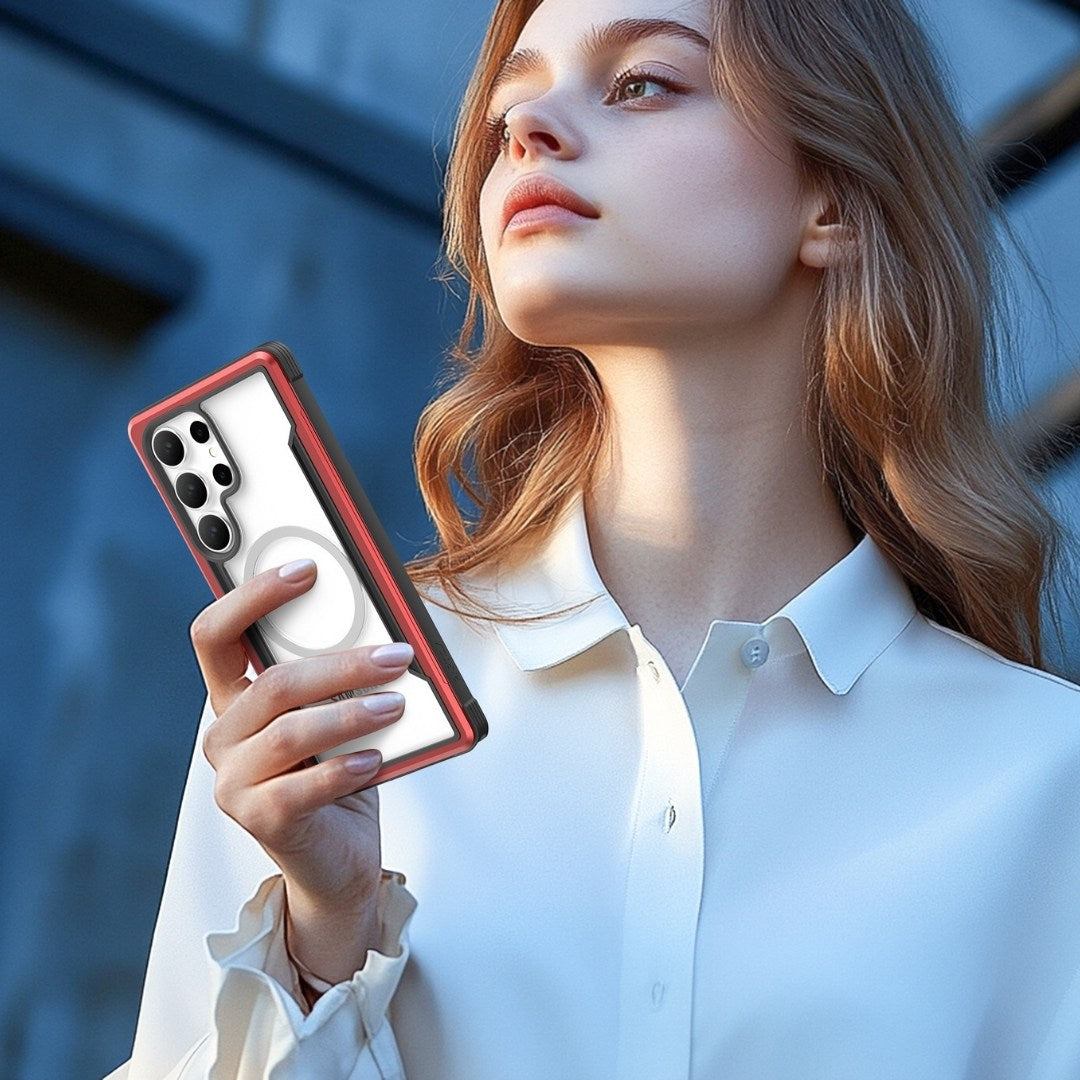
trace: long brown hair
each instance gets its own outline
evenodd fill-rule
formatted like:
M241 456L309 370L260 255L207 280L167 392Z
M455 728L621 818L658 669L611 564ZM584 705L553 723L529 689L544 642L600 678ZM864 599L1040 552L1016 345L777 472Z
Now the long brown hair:
M807 344L811 372L807 415L816 430L826 474L851 525L871 536L908 582L922 612L1021 662L1040 664L1040 607L1058 536L996 418L992 380L999 359L998 244L994 229L1000 215L973 144L957 120L925 35L899 0L713 0L712 71L717 91L747 124L777 130L793 144L803 181L826 195L848 238L849 255L824 270ZM416 441L417 477L442 542L439 552L413 566L414 578L461 596L456 576L485 564L526 556L541 541L570 501L588 487L607 432L603 393L587 359L574 351L531 346L511 335L499 317L484 263L477 210L480 188L493 159L485 111L495 73L540 0L499 0L464 102L448 172L445 217L448 262L470 286L466 318L453 356L455 381L422 415ZM476 509L467 521L453 495L456 481Z

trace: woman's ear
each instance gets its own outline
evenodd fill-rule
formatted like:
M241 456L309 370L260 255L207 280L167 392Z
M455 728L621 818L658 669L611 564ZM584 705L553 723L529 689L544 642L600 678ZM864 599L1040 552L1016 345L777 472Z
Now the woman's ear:
M847 230L840 220L838 211L834 203L818 198L811 203L810 219L804 232L799 252L800 261L806 266L814 268L824 268L832 265L838 261Z

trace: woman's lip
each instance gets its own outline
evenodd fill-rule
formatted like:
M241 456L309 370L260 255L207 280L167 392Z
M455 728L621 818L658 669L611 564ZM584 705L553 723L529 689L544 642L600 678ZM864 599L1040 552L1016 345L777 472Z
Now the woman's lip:
M570 224L587 219L583 215L559 205L545 204L540 206L525 208L515 212L506 225L504 232L515 233L530 231L551 225Z
M514 231L518 231L530 226L570 221L575 217L594 219L601 215L595 206L565 186L545 175L532 174L516 182L508 192L503 205L502 226L504 232L513 224Z

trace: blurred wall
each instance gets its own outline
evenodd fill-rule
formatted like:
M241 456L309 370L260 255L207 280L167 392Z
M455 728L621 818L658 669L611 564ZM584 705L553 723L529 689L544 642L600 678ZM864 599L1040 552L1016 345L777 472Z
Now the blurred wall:
M490 0L130 0L0 2L0 348L7 374L0 456L8 565L3 592L3 711L0 798L0 1076L47 1080L101 1076L128 1055L149 939L202 696L186 628L209 594L126 441L126 419L143 406L270 337L291 344L403 557L415 554L430 532L410 474L411 433L461 311L433 277L438 253L436 146L443 149L472 51L478 43ZM1080 50L1080 19L1039 0L926 0L926 10L956 71L962 107L977 126ZM1074 151L1012 205L1062 320L1056 341L1030 291L1026 383L1038 394L1076 370L1080 346L1080 160ZM1080 460L1058 468L1049 481L1074 521L1080 500Z

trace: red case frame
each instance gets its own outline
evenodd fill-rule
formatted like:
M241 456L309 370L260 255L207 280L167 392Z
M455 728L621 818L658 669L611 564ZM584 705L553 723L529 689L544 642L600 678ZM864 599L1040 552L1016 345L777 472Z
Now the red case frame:
M222 569L203 553L191 534L192 524L176 504L174 492L149 444L155 428L178 412L198 407L199 401L260 370L269 378L283 408L290 419L308 479L393 639L406 641L414 648L415 660L411 670L429 682L455 734L451 739L385 763L369 787L466 752L487 734L487 721L461 676L314 397L291 351L280 343L270 342L139 412L130 421L127 433L214 595L220 598L231 587ZM255 670L261 672L273 661L255 627L245 635L245 648Z

